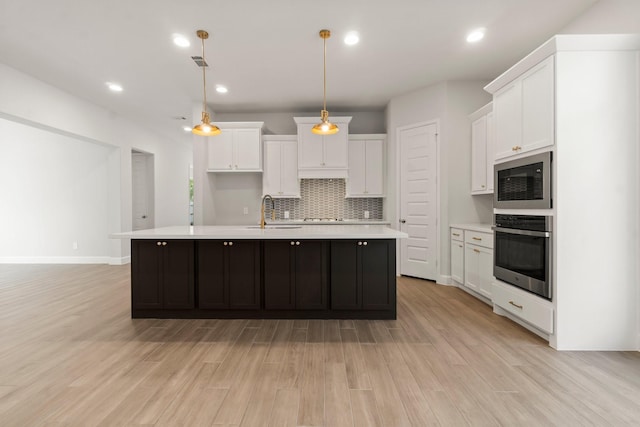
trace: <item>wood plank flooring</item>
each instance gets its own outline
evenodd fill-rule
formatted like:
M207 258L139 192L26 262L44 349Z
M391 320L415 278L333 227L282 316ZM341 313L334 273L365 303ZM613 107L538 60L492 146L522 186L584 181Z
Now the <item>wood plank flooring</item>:
M0 426L212 426L427 426L498 425L511 426L638 425L640 421L640 352L557 352L536 336L508 320L493 314L490 308L459 289L408 278L398 279L398 319L393 321L331 320L168 320L130 319L130 266L82 265L0 265Z

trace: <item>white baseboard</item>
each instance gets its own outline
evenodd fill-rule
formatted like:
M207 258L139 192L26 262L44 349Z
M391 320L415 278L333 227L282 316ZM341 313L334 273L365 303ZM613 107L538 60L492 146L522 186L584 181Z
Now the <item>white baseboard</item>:
M128 264L132 261L130 256L126 256L124 257L113 257L109 258L109 265L123 265Z
M103 257L79 257L49 256L43 257L0 257L0 264L109 264L111 259L112 258L101 256Z

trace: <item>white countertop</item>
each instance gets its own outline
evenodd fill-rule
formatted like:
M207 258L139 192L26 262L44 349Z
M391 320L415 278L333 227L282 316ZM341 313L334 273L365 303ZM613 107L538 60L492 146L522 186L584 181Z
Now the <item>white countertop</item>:
M492 228L491 230L492 224L475 223L470 223L468 224L450 224L451 229L452 228L457 228L465 230L475 231L480 232L493 233L493 232Z
M273 225L269 228L261 229L257 226L176 226L135 231L112 234L108 237L115 239L261 239L377 239L394 239L407 238L408 234L390 228L384 225L374 225L350 224L348 225L325 225L321 226L313 225Z

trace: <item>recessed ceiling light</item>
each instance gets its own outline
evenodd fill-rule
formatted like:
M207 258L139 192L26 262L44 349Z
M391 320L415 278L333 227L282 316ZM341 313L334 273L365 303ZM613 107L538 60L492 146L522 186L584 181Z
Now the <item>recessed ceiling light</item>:
M120 84L111 82L106 82L106 84L111 91L116 92L121 92L123 91L123 87Z
M192 128L188 126L184 126L183 129L186 132L191 132L192 130Z
M354 45L358 43L359 41L359 35L356 31L352 31L348 33L347 34L344 39L344 43L348 45Z
M228 88L222 85L216 85L216 91L219 93L226 93L228 92Z
M190 41L185 36L178 34L174 34L173 37L173 43L180 47L189 47L190 45Z
M470 43L474 43L479 41L484 38L485 32L485 28L479 28L470 32L467 36L466 40Z

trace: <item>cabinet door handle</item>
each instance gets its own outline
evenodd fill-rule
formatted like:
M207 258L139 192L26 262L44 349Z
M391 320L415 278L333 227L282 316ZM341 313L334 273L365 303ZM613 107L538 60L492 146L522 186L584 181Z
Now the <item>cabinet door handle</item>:
M223 242L223 245L226 246L228 245L228 242L224 241L226 242Z
M361 240L360 242L359 240L358 245L361 246L362 244Z
M474 248L474 250L473 248L474 252L479 253L481 252L479 250Z
M363 244L365 246L369 245L368 244L368 242L364 241Z
M516 304L514 301L509 301L509 305L510 303L511 305L517 307L515 308L523 309L523 306L521 305Z
M238 165L235 165L235 169L238 169Z
M232 165L230 163L228 167L230 168L228 169L232 169Z
M455 236L459 237L461 235L458 233L453 233L453 236Z
M166 246L167 244L167 242L162 242L162 246Z
M463 245L457 245L461 248L463 248Z
M230 243L229 241L229 246L232 246L233 244L232 240Z
M297 245L295 246L298 246L300 245L300 242L298 241L297 240L295 244Z
M158 241L156 244L158 245L156 246L161 246L162 243Z
M295 243L296 242L292 241L290 243L291 246L295 245Z
M474 240L481 241L482 239L483 238L473 237L471 238Z

